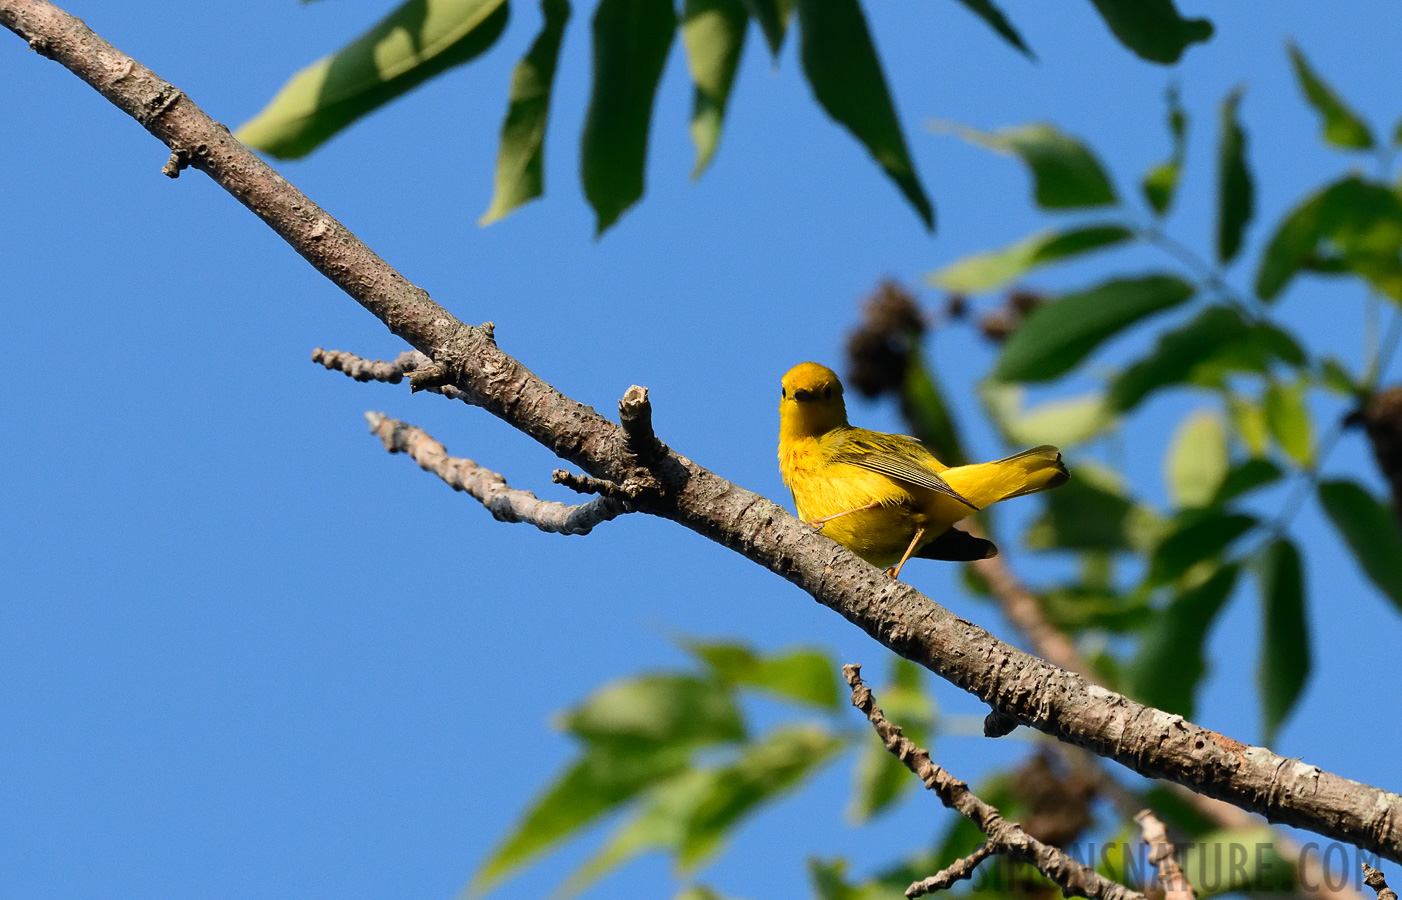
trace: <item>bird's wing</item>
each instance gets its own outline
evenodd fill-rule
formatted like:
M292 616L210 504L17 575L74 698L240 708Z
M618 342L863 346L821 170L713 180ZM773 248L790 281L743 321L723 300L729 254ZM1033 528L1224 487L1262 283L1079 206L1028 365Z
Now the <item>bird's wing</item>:
M831 457L833 461L856 465L925 488L944 494L977 511L978 507L954 490L939 474L938 461L923 444L912 438L857 429L849 429L842 433L838 444Z

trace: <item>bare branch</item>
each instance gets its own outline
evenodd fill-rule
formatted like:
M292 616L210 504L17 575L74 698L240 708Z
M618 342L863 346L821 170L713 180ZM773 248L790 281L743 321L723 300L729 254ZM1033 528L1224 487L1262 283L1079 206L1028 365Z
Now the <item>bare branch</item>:
M1066 896L1081 896L1097 900L1145 900L1143 895L1103 877L1093 869L1078 862L1060 850L1031 837L1019 825L1006 821L996 809L972 793L965 782L958 780L932 761L928 753L904 736L899 728L887 720L860 677L860 665L843 666L843 674L852 690L851 703L866 715L888 751L894 755L949 807L967 818L987 835L993 851L1031 864L1060 887ZM916 896L911 893L923 881L907 889L907 896Z
M406 374L412 378L414 374L432 366L432 360L419 351L414 350L402 352L392 361L366 359L349 352L314 348L312 355L312 362L322 364L327 370L340 371L359 382L375 381L398 384ZM475 405L470 395L455 385L443 384L425 388L449 398Z
M656 437L652 423L652 412L647 388L633 384L619 402L620 423L625 434L625 444L629 452L636 457L643 466L650 467L668 450Z
M1168 779L1261 813L1272 821L1298 825L1402 862L1402 798L1205 729L1087 682L1084 678L1011 647L865 562L762 497L739 487L670 450L651 467L665 489L640 496L638 510L671 519L783 576L902 656L918 663L1023 723L1123 764L1144 775ZM266 222L303 257L412 346L431 357L444 382L462 389L479 405L595 477L624 485L637 469L622 428L553 388L497 346L489 328L470 326L451 315L207 116L188 97L46 0L0 0L0 23L83 79Z
M959 881L970 878L979 864L988 857L996 853L990 842L985 842L971 854L962 858L934 875L911 884L904 893L907 898L914 898L947 889Z
M599 523L613 519L629 511L623 503L609 497L600 497L585 504L570 506L554 501L542 501L531 492L510 488L501 474L481 467L470 459L450 457L443 446L420 429L376 412L366 412L372 433L379 436L390 453L405 452L425 470L435 474L456 490L464 491L478 500L500 521L529 523L545 532L580 535L587 534Z
M1168 839L1165 825L1148 809L1144 809L1134 817L1140 826L1143 840L1150 848L1149 861L1157 866L1158 877L1165 890L1165 900L1196 900L1195 892L1182 870L1177 858L1174 846Z
M1376 892L1378 900L1398 900L1398 895L1387 884L1381 871L1365 863L1362 867L1364 874L1364 883Z

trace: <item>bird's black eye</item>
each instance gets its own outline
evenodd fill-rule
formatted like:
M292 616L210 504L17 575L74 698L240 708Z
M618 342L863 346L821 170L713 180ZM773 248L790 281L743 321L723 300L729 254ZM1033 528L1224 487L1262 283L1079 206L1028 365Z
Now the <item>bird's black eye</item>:
M781 387L781 399L787 399L787 392L786 387Z
M829 385L824 388L824 399L831 399L832 395L832 387Z

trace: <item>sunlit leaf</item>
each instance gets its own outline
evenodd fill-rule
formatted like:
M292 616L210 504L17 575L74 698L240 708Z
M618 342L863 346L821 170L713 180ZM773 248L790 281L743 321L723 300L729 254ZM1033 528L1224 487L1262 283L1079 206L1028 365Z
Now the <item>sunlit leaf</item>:
M1288 48L1299 84L1308 101L1322 117L1323 139L1331 145L1347 149L1371 149L1374 145L1374 139L1366 122L1344 103L1337 93L1314 72L1299 47L1290 41Z
M801 31L800 57L808 81L819 104L859 140L906 197L930 230L934 228L934 211L915 172L882 69L858 0L795 0Z
M1355 482L1338 480L1320 483L1318 491L1321 504L1368 578L1398 609L1402 611L1402 537L1399 533L1398 526L1385 505Z
M964 293L974 293L992 290L1024 275L1032 269L1122 243L1133 238L1133 233L1122 225L1107 224L1060 230L1044 230L1002 249L971 255L927 276L927 283L931 286Z
M744 4L752 17L758 22L773 56L777 57L781 49L793 7L793 0L743 0Z
M1032 52L1018 32L1000 9L989 0L958 0L965 6L982 19L1010 44L1022 52L1030 58L1035 58Z
M1246 135L1238 120L1238 109L1243 91L1239 88L1228 95L1221 105L1220 124L1221 131L1218 149L1218 198L1216 228L1216 244L1218 259L1224 263L1230 262L1240 249L1245 228L1253 213L1253 183L1246 161Z
M1262 646L1258 676L1264 721L1264 740L1267 745L1273 744L1279 727L1288 716L1303 691L1310 669L1310 645L1304 595L1304 582L1300 555L1293 543L1284 538L1274 540L1264 548L1257 563L1257 574L1261 592L1263 617Z
M986 381L981 387L981 395L990 414L1009 443L1020 446L1051 444L1064 449L1076 446L1098 435L1113 423L1114 416L1103 395L1096 393L1046 402L1030 408L1024 408L1023 402L1026 392L1020 385Z
M641 676L612 683L594 693L576 709L562 717L562 726L577 736L596 743L682 745L710 743L744 738L744 727L730 691L713 680L683 675L659 674Z
M1267 453L1270 434L1264 407L1235 393L1228 396L1228 404L1232 422L1238 436L1254 457L1262 457Z
M1175 432L1165 459L1166 472L1170 497L1179 508L1201 507L1211 503L1228 472L1229 465L1227 439L1219 419L1211 413L1199 412L1183 420Z
M1211 502L1215 505L1220 505L1254 490L1273 484L1283 476L1282 470L1274 463L1266 459L1252 458L1231 468L1221 483Z
M746 9L740 0L686 0L682 30L683 42L694 87L691 137L698 151L692 177L699 177L710 163L718 146L727 103L743 48L748 20Z
M1188 45L1208 40L1213 34L1213 25L1207 19L1186 19L1180 15L1171 0L1092 0L1109 27L1122 44L1145 60L1165 64L1176 63Z
M1171 206L1179 181L1186 151L1187 116L1181 104L1176 85L1169 88L1167 94L1169 127L1172 140L1172 150L1169 159L1153 167L1145 173L1141 181L1141 188L1150 207L1159 215L1163 215Z
M1299 890L1299 880L1294 862L1297 853L1282 855L1276 842L1280 834L1262 822L1257 828L1218 830L1199 835L1183 845L1179 860L1184 872L1193 872L1192 882L1201 900L1226 895L1259 896L1289 894ZM1240 865L1242 851L1250 853L1251 865Z
M1402 302L1402 200L1389 188L1352 176L1329 185L1307 198L1282 220L1265 251L1256 280L1256 291L1262 299L1273 300L1300 271L1352 271L1392 298Z
M853 796L849 808L849 817L859 824L889 808L894 801L919 784L903 763L886 749L874 732L870 732L870 737L864 740L854 772ZM933 699L924 691L920 667L896 656L893 660L890 682L878 691L883 711L891 721L901 727L905 735L918 745L932 752Z
M1193 716L1196 691L1207 669L1204 651L1208 632L1232 592L1239 570L1236 565L1226 565L1197 586L1178 592L1167 606L1155 614L1151 624L1145 631L1138 653L1129 669L1130 694L1136 699L1150 706L1187 717Z
M581 173L585 194L596 215L596 234L601 234L642 196L650 125L656 90L676 31L676 16L671 0L600 0L593 19L593 83L581 148Z
M1045 509L1029 527L1023 539L1031 549L1054 549L1102 551L1132 550L1144 551L1157 542L1162 525L1152 511L1131 501L1111 472L1092 465L1083 464L1074 468L1071 481L1046 495Z
M479 221L479 225L487 225L500 219L519 206L543 194L543 160L544 140L555 71L564 30L570 13L569 0L541 0L543 22L540 31L526 55L513 70L509 93L507 114L502 127L496 167L494 194L488 209Z
M1047 123L1038 123L986 132L971 128L935 123L935 131L951 130L968 141L999 152L1019 156L1029 168L1033 177L1036 202L1044 209L1066 209L1101 206L1116 202L1115 191L1101 164L1084 144Z
M1268 387L1265 397L1266 420L1271 433L1284 452L1302 466L1308 466L1313 458L1314 446L1313 429L1305 394L1306 384L1302 381L1291 384L1272 382Z
M449 68L471 61L492 46L505 28L509 12L505 0L408 0L356 40L294 75L258 115L238 129L235 136L245 144L280 158L301 158L357 119Z
M684 748L672 747L642 750L595 746L591 748L538 797L524 815L482 864L469 887L470 892L479 894L489 889L515 870L558 845L648 788L683 771L687 765L688 753Z
M837 667L824 652L813 649L794 649L770 655L759 655L746 645L726 642L689 641L684 644L688 650L702 660L718 679L727 684L752 688L783 698L828 709L838 708Z
M1023 324L1005 343L994 373L996 379L1004 381L1042 381L1057 377L1074 367L1101 343L1123 330L1154 314L1185 302L1195 292L1193 285L1174 276L1153 275L1112 281L1079 293L1067 295L1034 309Z
M1153 551L1146 580L1147 585L1160 585L1176 580L1196 565L1210 559L1222 557L1230 544L1257 524L1255 517L1241 513L1226 513L1215 510L1198 511L1180 516L1173 528Z

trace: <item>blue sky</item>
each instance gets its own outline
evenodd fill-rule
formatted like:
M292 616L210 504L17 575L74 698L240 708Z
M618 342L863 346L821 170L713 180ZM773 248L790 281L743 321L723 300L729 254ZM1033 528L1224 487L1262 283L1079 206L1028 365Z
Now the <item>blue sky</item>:
M550 454L488 415L395 385L360 385L308 362L315 345L390 358L404 347L200 173L162 178L163 147L84 84L11 38L0 41L4 287L0 307L10 372L0 391L10 424L0 448L0 858L9 897L452 897L512 819L573 751L548 719L612 677L683 662L669 635L738 636L764 647L823 644L840 660L883 665L886 651L780 579L670 523L632 515L574 539L502 524L366 434L362 413L373 408L421 425L453 451L503 472L513 484L559 500ZM1018 164L924 129L928 118L992 127L1048 119L1093 144L1129 196L1141 171L1168 154L1162 92L1176 78L1193 121L1184 189L1168 228L1205 254L1210 246L1216 103L1241 83L1259 209L1244 258L1253 262L1271 223L1310 187L1369 160L1326 151L1290 76L1283 41L1292 35L1331 83L1384 134L1396 121L1402 10L1364 2L1182 5L1214 19L1219 33L1172 71L1140 62L1112 41L1088 3L1005 5L1039 57L1026 61L954 2L866 4L917 166L939 211L932 238L855 142L812 103L791 42L775 66L752 32L716 163L699 183L690 183L689 83L675 47L656 104L646 198L599 242L575 172L589 75L588 13L580 8L566 37L546 154L547 197L482 230L508 73L536 32L535 7L521 3L501 43L481 61L440 78L280 171L463 320L495 320L500 345L564 392L607 412L630 383L651 387L658 433L673 447L740 484L786 502L774 458L777 377L804 358L836 363L859 301L882 276L917 284L925 271L1041 227ZM387 8L369 0L203 4L73 2L69 9L232 126L252 116L292 72L362 31ZM1375 751L1397 740L1399 616L1359 576L1313 506L1294 527L1308 554L1316 674L1276 750L1385 788L1402 786L1402 756ZM946 821L920 796L868 829L851 829L842 818L850 772L842 767L748 825L705 878L741 898L807 896L802 862L810 852L882 864ZM1197 719L1246 741L1260 738L1253 684L1258 613L1248 586L1212 633L1213 672ZM1362 298L1334 282L1296 284L1278 308L1318 348L1358 358ZM1002 453L971 397L993 351L961 334L936 334L930 349L981 455ZM1161 452L1172 424L1205 398L1180 395L1154 402L1127 430L1131 478L1162 499ZM960 593L954 568L927 563L906 570L912 584L1005 637L1013 636L992 610ZM937 755L966 780L1023 755L1026 744L948 736ZM601 884L590 896L670 896L666 861L650 857ZM592 845L591 838L510 883L499 896L543 896ZM1361 439L1348 436L1327 469L1380 486ZM1034 276L1032 285L1075 287L1107 271L1094 262ZM979 713L973 699L942 683L933 688L945 713ZM853 404L853 419L872 428L899 428L889 409ZM1116 271L1167 266L1149 251L1128 250ZM1052 570L1017 555L1013 565L1034 581ZM1110 347L1101 368L1145 343L1142 337Z

